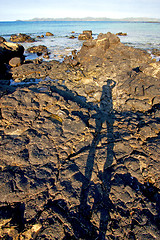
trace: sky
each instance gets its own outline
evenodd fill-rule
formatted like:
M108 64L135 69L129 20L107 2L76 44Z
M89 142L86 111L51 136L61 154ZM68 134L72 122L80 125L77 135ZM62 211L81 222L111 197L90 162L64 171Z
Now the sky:
M86 17L95 17L118 18L137 17L160 18L160 0L68 0L26 0L28 1L20 0L1 0L0 7L0 21L4 21L27 20L38 17L41 18L54 18L73 17L73 18L77 17L81 18Z

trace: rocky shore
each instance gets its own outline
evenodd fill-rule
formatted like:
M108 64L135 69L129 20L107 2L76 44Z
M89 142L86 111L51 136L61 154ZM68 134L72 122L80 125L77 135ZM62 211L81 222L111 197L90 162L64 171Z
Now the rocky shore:
M7 79L1 80L0 135L1 139L0 186L0 239L57 239L112 240L133 240L159 239L160 233L160 160L160 62L155 62L147 52L127 46L121 43L118 36L110 33L100 34L97 39L93 39L90 33L84 31L82 35L86 35L87 39L79 52L73 51L71 56L66 57L62 63L55 61L44 62L39 60L23 61L18 66L10 68L6 67L10 59L6 58L5 47L1 45L1 52L4 59L0 64L8 69L2 74L1 79L6 77L6 71L15 82L10 85ZM13 57L23 57L23 50L20 55L14 53ZM40 52L47 52L46 48L42 46ZM31 51L35 51L34 47Z

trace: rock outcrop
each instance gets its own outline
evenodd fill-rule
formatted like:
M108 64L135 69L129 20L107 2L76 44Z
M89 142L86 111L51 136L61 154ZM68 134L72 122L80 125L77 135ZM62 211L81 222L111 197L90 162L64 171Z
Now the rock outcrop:
M82 47L77 57L78 57L79 62L83 64L83 66L90 67L101 66L104 64L108 65L113 63L114 66L117 62L117 69L122 67L118 67L120 65L127 65L127 69L130 65L130 69L135 68L144 62L149 61L150 61L151 58L149 54L142 50L131 48L133 47L128 47L121 43L119 37L109 32L106 34L99 34L97 39L93 40L89 40L84 42Z
M84 30L86 31L82 31L84 32L78 36L78 39L81 40L86 40L94 38L92 36L92 31L88 30Z
M12 69L13 79L17 82L31 81L29 86L22 85L18 87L13 85L9 93L2 96L0 117L1 123L1 134L0 193L0 236L5 239L94 239L120 239L158 239L160 223L160 183L159 179L160 169L160 95L159 86L160 62L153 62L151 58L146 52L124 46L116 35L108 33L86 43L77 55L73 53L75 59L79 59L79 64L74 65L53 61L36 64L31 62ZM37 78L45 81L34 84Z

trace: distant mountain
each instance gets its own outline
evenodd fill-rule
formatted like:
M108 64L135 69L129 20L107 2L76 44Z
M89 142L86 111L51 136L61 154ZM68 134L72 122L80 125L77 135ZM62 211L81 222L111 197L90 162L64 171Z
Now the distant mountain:
M125 18L121 20L125 21L138 22L138 21L143 22L160 22L160 19L154 18L144 18L140 17L138 18Z
M64 18L35 18L28 20L25 21L120 21L129 22L127 21L132 22L160 22L160 19L154 18L129 18L117 19L102 17L104 18L95 18L91 17L79 18L73 18L68 17Z

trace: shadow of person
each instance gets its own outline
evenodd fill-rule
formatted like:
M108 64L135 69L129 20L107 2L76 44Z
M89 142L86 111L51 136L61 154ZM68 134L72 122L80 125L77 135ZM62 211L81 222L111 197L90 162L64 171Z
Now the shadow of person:
M112 95L112 90L116 85L115 81L108 79L107 84L103 86L102 95L100 101L100 108L95 117L96 121L96 126L93 140L90 146L89 152L85 169L85 175L86 181L82 185L80 198L80 202L79 211L87 217L91 217L91 209L87 203L90 186L94 165L95 157L98 145L101 139L105 136L107 140L105 144L105 149L107 157L105 162L103 166L103 170L99 172L98 176L101 182L102 190L102 200L100 206L100 210L99 239L105 239L105 235L109 219L109 212L111 205L109 198L111 177L112 170L111 172L111 167L113 160L114 152L113 154L114 140L113 128L114 120L113 104ZM101 132L103 129L103 135Z

